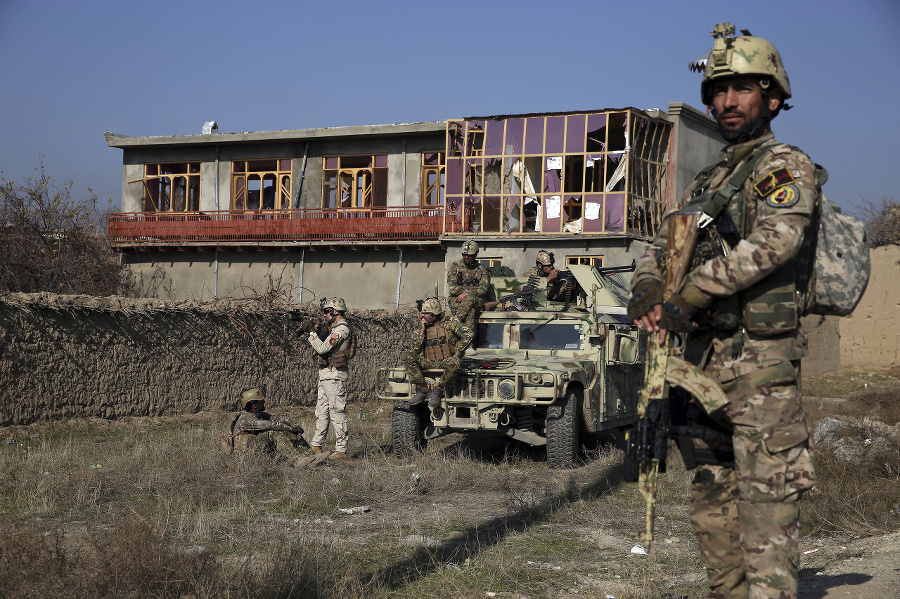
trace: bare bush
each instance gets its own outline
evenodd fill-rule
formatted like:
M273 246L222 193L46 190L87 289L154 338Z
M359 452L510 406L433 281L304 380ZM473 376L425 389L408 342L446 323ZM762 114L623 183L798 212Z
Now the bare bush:
M0 245L4 250L0 255L0 292L49 292L106 296L122 292L124 270L118 255L108 247L104 216L98 208L96 195L88 188L88 198L77 198L73 192L73 182L69 181L58 187L41 165L37 170L37 175L17 184L0 176Z
M867 239L871 247L875 248L888 245L900 245L900 205L895 198L889 198L885 196L879 204L863 199L859 211L860 215L865 223Z

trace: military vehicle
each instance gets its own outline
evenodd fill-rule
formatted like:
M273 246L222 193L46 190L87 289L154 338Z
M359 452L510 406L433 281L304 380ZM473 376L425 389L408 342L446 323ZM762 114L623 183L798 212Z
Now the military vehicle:
M600 269L584 265L572 265L565 275L571 279L566 301L547 301L546 290L524 277L499 277L493 280L492 296L478 322L475 354L463 357L463 367L452 388L448 385L439 408L429 408L426 403L409 406L412 390L403 366L378 369L374 382L378 399L395 401L392 416L392 438L395 455L401 458L425 449L428 440L452 433L499 434L534 447L545 447L550 468L570 468L577 465L584 445L624 430L636 420L636 404L643 377L643 364L646 351L646 334L629 323L626 311L628 289L620 273L624 267ZM441 371L425 371L431 385Z

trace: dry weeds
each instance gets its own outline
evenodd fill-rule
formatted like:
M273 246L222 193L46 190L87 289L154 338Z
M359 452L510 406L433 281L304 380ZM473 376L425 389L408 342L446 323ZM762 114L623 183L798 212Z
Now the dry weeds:
M642 528L644 505L635 487L622 481L621 453L605 447L592 451L582 467L571 471L549 471L540 454L496 440L451 436L432 443L427 452L407 461L394 459L389 443L389 404L366 403L351 411L352 459L297 471L251 455L227 457L217 451L217 437L229 415L203 412L181 418L131 419L120 421L85 420L2 429L0 449L0 585L6 597L374 597L378 598L447 597L569 597L702 597L706 581L687 517L689 477L675 456L660 484L656 545L649 556L632 555L633 535ZM899 480L818 454L820 481L801 510L805 534L869 534L898 528L898 510L884 502L900 496ZM844 412L864 414L874 400L861 392L839 405ZM282 409L312 431L314 415L306 408ZM341 509L368 505L366 513L345 514ZM890 415L891 398L876 403Z

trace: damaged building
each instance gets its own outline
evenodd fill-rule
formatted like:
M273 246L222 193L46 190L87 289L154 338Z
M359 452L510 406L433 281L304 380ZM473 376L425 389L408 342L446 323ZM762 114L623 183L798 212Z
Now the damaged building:
M571 264L628 265L653 237L666 207L681 194L697 171L713 159L722 146L712 118L688 105L673 102L666 111L629 108L537 114L476 117L434 122L221 134L213 121L206 124L201 134L160 137L130 137L107 133L108 146L123 149L123 212L109 215L109 237L127 264L138 292L149 297L180 299L259 294L277 290L299 303L337 294L353 308L398 308L434 292L446 295L445 274L466 239L475 239L482 248L478 258L490 266L504 266L519 274L533 265L537 250L554 251L559 269Z

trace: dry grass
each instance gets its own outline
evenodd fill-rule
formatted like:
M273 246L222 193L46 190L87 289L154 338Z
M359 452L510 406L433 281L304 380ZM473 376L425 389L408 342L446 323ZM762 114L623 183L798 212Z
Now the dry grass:
M655 550L648 556L632 556L633 535L643 528L644 503L634 485L623 483L620 452L604 447L592 451L582 468L551 472L538 454L503 442L453 435L433 442L426 453L405 461L393 458L389 438L390 406L370 403L351 411L351 459L299 471L248 455L227 457L217 452L217 436L228 417L224 414L119 421L75 420L64 424L2 429L0 443L0 585L6 597L283 597L358 598L483 597L488 590L498 597L616 597L703 596L705 577L687 517L689 477L673 449L668 472L661 477ZM825 532L824 528L874 532L897 524L896 509L874 499L900 497L898 481L818 455L819 488L801 509L807 533ZM306 408L289 410L310 431L314 415ZM340 509L368 505L367 513L346 515Z

